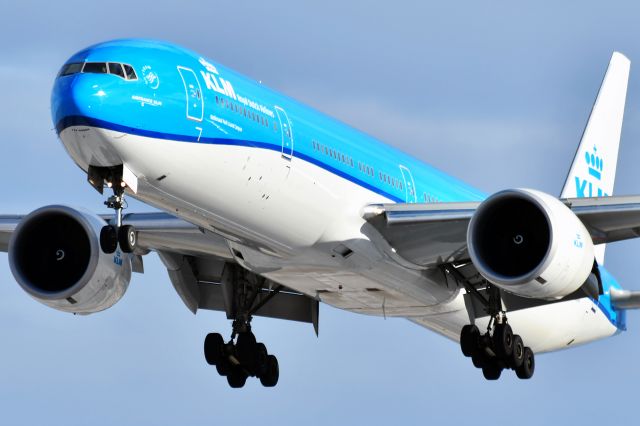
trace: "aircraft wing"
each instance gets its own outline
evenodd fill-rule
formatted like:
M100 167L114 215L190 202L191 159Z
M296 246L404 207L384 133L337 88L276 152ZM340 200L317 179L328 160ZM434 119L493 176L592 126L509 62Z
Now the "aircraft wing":
M225 240L213 234L205 234L197 226L171 215L164 213L132 213L124 216L123 222L134 226L138 232L138 254L146 254L149 250L162 251L166 250L176 254L195 255L209 255L224 258L232 258ZM20 215L0 215L0 251L7 252L12 233L24 216ZM108 222L113 219L113 215L102 215L103 219Z
M167 213L132 213L124 216L123 223L134 226L137 232L138 240L136 250L131 257L132 271L140 273L144 272L142 256L152 251L157 252L167 271L174 288L187 308L194 313L199 309L223 311L229 314L231 309L223 291L222 280L225 265L236 263L225 239L217 234L206 232L197 226ZM317 328L317 301L299 293L271 282L267 280L256 300L256 307L254 315L312 323ZM0 215L0 251L7 252L12 233L24 216L20 215ZM113 215L102 215L103 219L108 222L113 221ZM258 307L268 297L269 303Z
M406 260L422 267L428 267L447 263L469 261L466 243L467 229L469 222L480 202L464 202L460 203L395 204L378 204L366 206L363 217L383 236L394 252ZM577 215L589 232L595 244L600 244L640 237L640 196L611 196L613 197L571 198L561 200Z

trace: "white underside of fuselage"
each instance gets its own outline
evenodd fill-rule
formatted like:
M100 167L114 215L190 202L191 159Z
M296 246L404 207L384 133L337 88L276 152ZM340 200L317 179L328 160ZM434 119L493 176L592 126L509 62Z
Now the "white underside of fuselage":
M315 165L297 158L285 159L280 152L250 147L178 142L126 134L83 126L66 128L60 135L70 155L85 171L89 164L103 166L125 164L138 178L138 190L134 197L224 237L229 244L229 255L247 268L279 283L341 309L364 314L405 318L457 341L461 327L473 320L483 330L488 318L472 318L465 304L462 291L454 284L444 282L441 274L422 270L398 259L362 217L362 208L371 203L391 202L386 198ZM535 353L556 350L614 335L617 329L589 299L585 298L516 311L509 313L509 323Z

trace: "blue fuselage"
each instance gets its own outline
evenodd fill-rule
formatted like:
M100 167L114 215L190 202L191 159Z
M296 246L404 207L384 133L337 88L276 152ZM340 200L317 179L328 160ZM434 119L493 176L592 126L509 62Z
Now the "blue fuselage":
M312 163L396 202L420 202L481 200L485 194L369 136L273 91L254 81L185 49L165 43L131 40L123 40L100 44L81 51L69 59L68 63L111 62L130 64L136 70L137 80L128 80L112 74L74 73L57 79L52 93L52 116L58 132L73 124L93 124L99 127L163 139L196 143L228 145L243 145L278 151Z

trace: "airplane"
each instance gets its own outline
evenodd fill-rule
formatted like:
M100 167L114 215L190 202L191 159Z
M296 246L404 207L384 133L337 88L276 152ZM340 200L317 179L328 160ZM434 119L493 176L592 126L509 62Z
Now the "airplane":
M0 215L0 249L7 252L12 275L27 294L47 307L82 316L109 309L124 296L133 273L144 273L143 257L155 251L166 268L171 284L187 309L221 311L232 322L229 339L214 331L204 338L204 358L234 388L241 388L251 376L268 388L279 381L279 361L252 333L252 317L260 316L310 323L318 334L320 302L358 314L405 318L460 344L461 351L488 380L496 380L509 368L522 380L533 377L536 354L570 348L626 331L625 310L640 308L640 292L624 290L604 267L605 244L637 237L640 226L640 196L613 196L616 167L631 62L621 53L614 52L559 197L531 189L517 188L486 194L396 149L192 51L165 41L124 39L95 44L71 56L60 69L52 88L51 111L56 133L72 160L86 173L88 183L104 196L113 214L99 215L84 209L62 205L47 205L25 215ZM128 196L159 209L153 213L124 213Z

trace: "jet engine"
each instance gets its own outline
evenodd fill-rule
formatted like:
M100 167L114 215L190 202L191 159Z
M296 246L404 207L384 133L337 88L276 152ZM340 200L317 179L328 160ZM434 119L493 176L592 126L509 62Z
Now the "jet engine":
M131 274L131 265L130 258L118 250L112 254L105 254L100 248L99 239L100 229L107 224L101 217L91 213L65 206L54 205L43 207L32 212L19 223L10 240L8 253L10 268L16 280L25 291L36 300L54 309L80 314L89 314L104 310L112 306L121 299L129 285Z
M467 233L468 250L472 261L479 272L485 279L506 291L525 297L548 299L562 298L580 288L587 279L594 264L594 247L590 234L577 216L558 199L543 192L525 189L513 189L496 193L481 203L470 221Z

